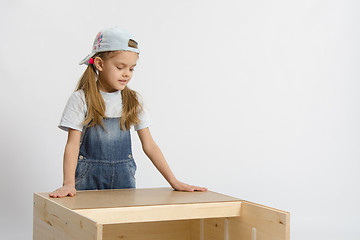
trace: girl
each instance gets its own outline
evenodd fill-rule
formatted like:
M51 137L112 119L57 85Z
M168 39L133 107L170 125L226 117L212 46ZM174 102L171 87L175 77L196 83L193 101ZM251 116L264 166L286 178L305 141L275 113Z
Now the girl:
M49 194L50 197L57 197L74 196L77 190L112 189L135 188L135 172L137 167L132 154L130 132L130 127L133 125L139 136L144 153L149 157L155 166L174 189L181 191L207 191L206 188L186 184L176 179L169 167L161 151L151 136L149 128L151 124L149 119L136 92L126 86L131 79L139 56L138 45L131 33L118 27L114 27L99 32L94 40L92 52L79 63L88 65L86 69L78 83L76 90L70 97L63 113L59 126L59 128L69 132L64 154L63 170L64 178L62 187Z

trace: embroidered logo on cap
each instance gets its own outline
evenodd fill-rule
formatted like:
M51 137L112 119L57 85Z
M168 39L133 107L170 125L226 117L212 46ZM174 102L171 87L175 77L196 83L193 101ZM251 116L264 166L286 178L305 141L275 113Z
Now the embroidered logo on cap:
M94 50L97 50L95 49L100 48L100 44L102 41L103 35L100 31L97 36L98 41L96 45L94 46Z

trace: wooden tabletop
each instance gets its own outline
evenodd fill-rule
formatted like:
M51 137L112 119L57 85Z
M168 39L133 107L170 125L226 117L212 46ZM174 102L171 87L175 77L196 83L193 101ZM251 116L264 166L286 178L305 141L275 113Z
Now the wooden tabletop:
M49 197L49 192L43 193L35 193L57 203L65 207L73 210L82 209L107 208L138 206L161 205L183 204L198 203L221 202L228 202L241 201L241 199L235 198L208 190L204 192L198 191L190 192L180 191L176 191L168 187L163 187L159 188L147 188L125 189L97 190L77 191L77 194L73 197L55 198Z

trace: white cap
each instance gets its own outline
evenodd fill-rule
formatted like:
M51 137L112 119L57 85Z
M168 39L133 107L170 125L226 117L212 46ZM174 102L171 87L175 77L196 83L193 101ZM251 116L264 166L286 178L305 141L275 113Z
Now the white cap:
M111 28L105 29L101 31L97 34L93 43L92 52L83 59L79 64L80 65L84 64L89 65L89 59L99 52L122 50L132 51L138 53L139 53L138 45L134 38L132 34L126 30L119 27L113 27Z

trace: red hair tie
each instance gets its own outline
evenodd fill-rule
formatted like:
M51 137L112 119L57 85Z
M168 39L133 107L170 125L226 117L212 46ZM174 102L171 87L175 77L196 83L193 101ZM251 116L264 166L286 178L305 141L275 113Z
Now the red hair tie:
M93 64L94 63L94 59L92 58L89 59L89 64Z

